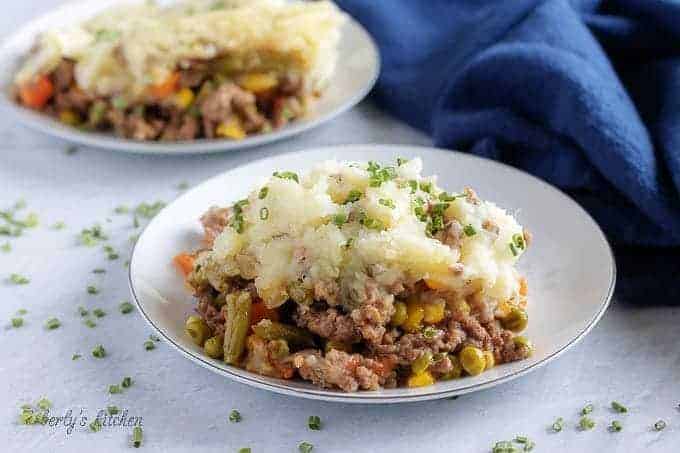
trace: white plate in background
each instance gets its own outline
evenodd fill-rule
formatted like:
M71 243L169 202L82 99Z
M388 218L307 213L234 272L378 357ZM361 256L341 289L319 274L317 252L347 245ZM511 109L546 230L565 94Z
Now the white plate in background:
M31 128L78 144L132 153L153 154L192 154L231 151L273 142L301 133L329 121L354 106L366 96L374 85L379 73L380 61L378 50L373 40L363 27L351 18L343 25L336 71L320 98L314 102L306 116L268 133L256 134L239 141L224 139L199 139L190 141L164 142L132 140L118 137L110 133L86 132L65 125L46 115L16 104L10 94L13 78L22 60L34 43L40 32L53 27L63 27L68 24L77 23L109 8L124 3L130 3L129 0L81 0L67 3L53 11L33 20L14 33L0 45L0 104L15 115L18 120Z
M518 377L552 361L587 334L602 316L611 298L615 283L615 262L610 248L601 230L589 215L571 199L547 183L514 168L489 160L451 151L431 148L391 145L361 145L320 148L263 159L227 171L196 186L162 210L148 225L135 245L129 267L130 284L134 300L143 316L161 337L190 360L228 378L257 387L289 395L322 400L358 403L393 403L441 398L488 388ZM185 317L192 313L196 303L171 261L175 254L200 248L202 230L198 220L201 214L214 205L226 206L246 196L256 182L278 170L304 171L317 162L329 159L394 162L398 156L408 158L420 156L424 164L423 175L438 174L438 186L455 193L469 184L481 196L514 213L520 223L533 233L532 245L518 264L520 272L527 277L529 286L529 326L525 334L535 343L535 353L526 360L500 365L478 376L438 382L429 387L388 389L372 392L344 393L336 390L322 389L300 380L281 380L258 375L207 357L183 332Z

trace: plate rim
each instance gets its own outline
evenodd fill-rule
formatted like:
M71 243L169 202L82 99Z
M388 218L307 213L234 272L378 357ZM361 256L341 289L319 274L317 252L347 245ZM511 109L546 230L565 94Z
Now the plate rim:
M128 284L134 303L144 319L166 342L188 359L201 366L237 382L280 394L308 399L342 403L367 404L393 404L441 399L487 389L516 379L551 362L580 342L598 323L611 303L617 280L617 267L612 247L600 226L590 214L570 196L551 184L525 171L501 162L454 150L428 146L389 144L352 144L346 145L320 146L278 154L249 161L243 164L232 167L225 171L206 179L176 199L172 203L190 195L193 190L230 172L240 168L275 160L288 156L318 151L363 150L395 150L400 149L437 151L456 154L460 157L483 161L487 164L501 167L534 180L548 190L562 196L582 213L592 224L605 245L609 256L611 276L606 294L600 304L598 310L585 327L556 351L535 363L509 374L483 383L471 384L462 388L436 391L424 394L394 396L380 395L369 391L345 392L333 392L322 389L300 389L273 382L264 382L250 376L257 374L241 370L249 375L242 375L217 366L205 358L186 349L168 336L154 322L145 311L136 293L132 275L134 266L136 248L139 241L156 219L152 219L145 227L132 248L128 270Z
M239 141L223 139L205 139L165 142L130 140L103 133L83 132L61 124L53 119L16 104L9 95L10 86L0 86L0 106L15 117L20 123L34 131L64 140L72 144L136 155L196 155L235 152L285 140L316 128L334 119L353 108L360 102L367 97L377 82L382 66L381 54L375 40L362 24L347 13L343 11L347 19L341 30L343 34L340 39L345 39L344 34L350 30L360 35L371 55L371 74L368 82L358 90L346 98L341 104L324 114L310 118L305 121L293 122L280 129L262 134L256 134ZM88 4L89 0L71 0L29 20L0 41L0 58L12 58L12 45L24 35L34 38L42 29L38 25L49 20L50 16L58 16L63 10ZM112 0L117 4L129 3L131 0ZM341 72L341 68L335 68L334 78ZM115 4L102 6L101 12ZM31 30L37 27L41 30ZM139 2L143 0L133 0Z

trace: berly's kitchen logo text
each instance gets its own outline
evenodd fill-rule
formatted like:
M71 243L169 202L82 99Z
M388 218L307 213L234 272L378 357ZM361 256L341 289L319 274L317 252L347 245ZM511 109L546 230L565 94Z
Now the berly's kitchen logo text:
M127 427L143 426L143 418L140 416L129 415L128 410L124 409L120 413L113 415L102 409L98 411L95 417L88 416L86 409L81 409L77 415L72 409L68 409L63 415L50 415L48 411L45 415L45 425L53 427L64 426L66 429L67 434L71 434L76 426L83 427L89 427L90 430L97 430L110 427Z

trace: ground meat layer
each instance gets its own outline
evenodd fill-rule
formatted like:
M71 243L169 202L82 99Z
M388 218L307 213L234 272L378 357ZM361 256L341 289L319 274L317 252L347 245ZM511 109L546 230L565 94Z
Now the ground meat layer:
M279 75L273 87L250 92L237 83L239 76L227 77L216 74L211 68L210 62L192 62L189 67L179 70L172 93L161 97L152 97L142 104L128 104L121 96L107 97L98 97L86 93L77 86L74 74L74 62L64 58L57 68L48 75L54 90L50 98L41 110L65 123L86 130L110 131L119 136L139 140L153 140L172 141L219 137L239 139L246 135L259 133L280 127L304 114L307 97L303 93L302 77L292 74Z

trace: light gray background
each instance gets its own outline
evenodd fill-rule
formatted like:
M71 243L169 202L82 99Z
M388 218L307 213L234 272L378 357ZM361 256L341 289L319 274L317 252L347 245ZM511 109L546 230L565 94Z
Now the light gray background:
M183 180L193 184L229 168L260 157L313 146L349 143L377 143L430 144L429 138L379 112L369 100L325 126L285 142L241 153L191 157L141 157L84 149L73 155L65 155L66 144L16 125L5 111L0 114L0 210L23 198L40 217L41 226L10 242L14 250L8 254L0 253L0 324L5 325L20 307L30 310L21 329L0 330L0 440L4 451L80 451L97 452L129 450L129 428L111 427L94 434L79 426L68 436L64 427L18 425L19 406L46 396L54 403L53 414L84 409L89 416L112 403L143 419L145 436L143 451L235 452L241 447L251 447L253 452L296 452L298 442L305 440L315 444L315 452L489 452L494 442L524 433L537 441L536 452L673 452L680 446L680 308L642 308L614 302L600 323L584 341L546 367L509 384L451 400L384 406L355 406L309 401L273 394L231 382L187 361L163 343L151 352L142 347L150 332L138 314L121 315L116 306L129 298L124 264L130 249L129 236L134 233L129 216L113 215L115 205L160 200L170 201L179 194L176 185ZM61 2L52 0L6 3L0 22L3 37L31 17ZM122 258L109 262L100 248L77 246L76 233L96 222L102 223ZM597 427L588 433L575 430L579 409L587 402L594 402ZM101 307L108 313L93 330L84 326L76 312L76 306ZM122 394L108 395L108 385L120 382L122 376L132 376L136 383ZM31 284L17 287L4 280L12 271L30 276ZM96 343L103 343L110 355L101 361L90 357L90 351ZM320 415L324 425L320 432L307 430L307 415ZM627 404L629 413L620 417L607 408L613 399ZM551 434L546 429L558 415L566 419L563 433ZM45 331L43 322L52 315L62 320L61 329ZM607 433L606 426L616 417L625 425L622 433ZM240 424L227 422L230 409L239 408L244 418ZM667 420L668 428L659 434L650 428L657 419ZM85 293L87 284L96 284L102 292L95 296ZM68 228L54 232L48 226L61 219ZM106 275L91 274L95 267L107 268ZM70 360L75 351L84 354L79 361Z

